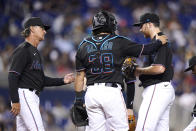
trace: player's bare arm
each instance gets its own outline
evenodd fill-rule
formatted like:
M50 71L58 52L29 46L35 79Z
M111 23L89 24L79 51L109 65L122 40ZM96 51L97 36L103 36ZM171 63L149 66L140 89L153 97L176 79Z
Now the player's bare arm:
M75 84L75 91L77 92L81 92L83 90L84 80L85 75L85 71L79 71L76 73Z
M165 69L165 67L161 65L155 65L151 66L142 68L141 67L137 67L135 71L135 75L138 76L143 74L146 75L155 75L164 73Z
M75 124L73 125L80 126L84 126L88 125L88 117L85 105L84 104L84 93L83 88L85 81L84 83L85 79L85 71L79 71L76 73L75 90L75 94L76 94L74 103L73 108L72 106L70 113L71 111L71 116L72 122Z

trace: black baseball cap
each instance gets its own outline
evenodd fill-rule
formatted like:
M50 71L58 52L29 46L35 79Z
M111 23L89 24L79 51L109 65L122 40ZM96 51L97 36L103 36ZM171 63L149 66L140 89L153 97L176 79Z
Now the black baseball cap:
M195 64L196 66L196 56L193 56L189 61L189 67L188 68L183 71L186 72L192 69Z
M50 27L50 26L43 24L42 20L38 17L33 17L29 18L29 19L25 21L24 26L25 29L31 26L39 26L43 27L46 31L51 28Z
M137 23L133 24L133 26L140 26L144 24L149 22L156 23L160 24L159 17L159 16L154 13L147 13L143 14L140 18L140 21Z

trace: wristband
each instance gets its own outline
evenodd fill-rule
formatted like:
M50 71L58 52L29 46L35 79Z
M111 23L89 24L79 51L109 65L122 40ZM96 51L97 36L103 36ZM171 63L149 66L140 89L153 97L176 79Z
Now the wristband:
M79 99L83 99L84 93L84 91L80 91L80 92L75 91L76 96L76 100Z

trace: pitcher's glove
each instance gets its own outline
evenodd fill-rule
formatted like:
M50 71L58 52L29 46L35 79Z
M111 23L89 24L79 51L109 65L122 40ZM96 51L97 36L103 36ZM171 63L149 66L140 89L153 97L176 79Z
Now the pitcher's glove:
M80 99L76 99L76 101L70 111L70 113L71 119L74 125L80 127L80 126L84 126L88 125L88 117L87 112L82 100Z
M136 60L133 58L127 58L124 62L122 67L122 71L123 75L127 78L131 78L135 77L134 74L135 71L137 66L139 65L136 64Z
M129 115L128 117L129 127L129 131L135 131L136 125L135 116L133 115Z

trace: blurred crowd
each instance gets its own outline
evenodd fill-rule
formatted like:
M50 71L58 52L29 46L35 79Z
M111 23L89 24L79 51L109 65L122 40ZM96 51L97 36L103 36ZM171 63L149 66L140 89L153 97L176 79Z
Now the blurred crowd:
M116 16L118 23L118 29L117 33L128 37L135 41L143 43L147 43L149 40L143 37L138 28L132 27L132 24L137 21L141 15L147 12L155 12L160 16L161 22L161 27L163 31L168 37L173 49L173 57L174 75L173 84L175 88L177 97L179 95L179 104L187 110L192 110L195 101L196 85L196 78L190 74L184 73L184 69L188 66L188 60L191 56L196 55L196 1L194 0L138 0L120 0L118 1L106 0L31 0L0 0L0 72L8 72L10 56L15 47L24 40L20 35L20 33L23 29L22 23L28 18L34 16L41 17L44 22L53 27L51 29L47 34L44 41L40 45L38 48L43 56L45 71L57 76L74 71L74 66L75 54L78 46L85 36L91 35L91 23L92 17L98 10L103 9L111 11ZM47 114L49 126L54 116L54 114L46 112L42 114ZM139 65L142 65L143 57L138 60ZM6 115L6 107L3 115Z

